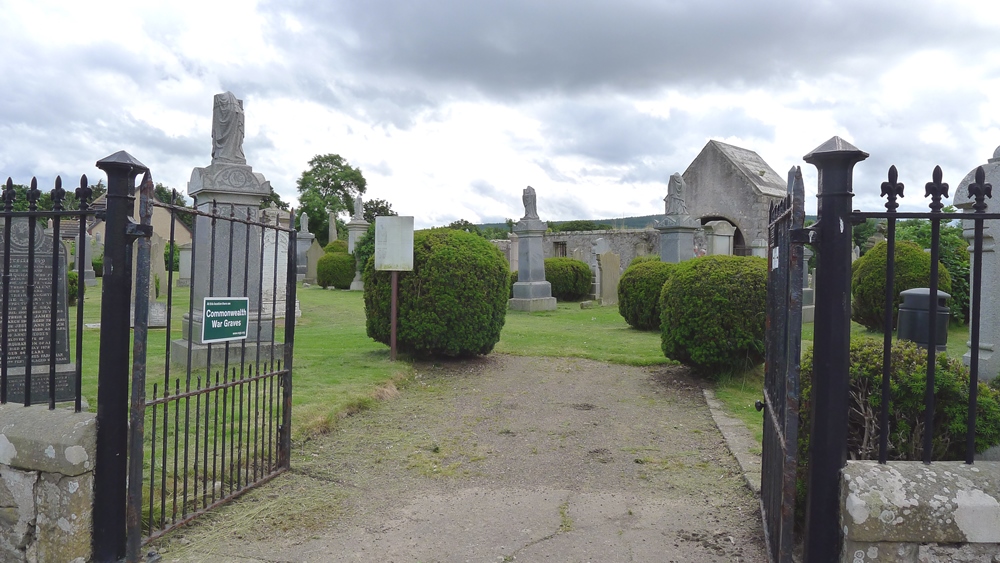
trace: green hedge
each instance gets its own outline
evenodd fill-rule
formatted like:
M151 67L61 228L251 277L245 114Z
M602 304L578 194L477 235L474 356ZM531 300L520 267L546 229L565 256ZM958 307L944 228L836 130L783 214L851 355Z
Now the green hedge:
M767 270L764 258L713 255L693 259L676 264L661 290L661 347L667 357L681 362L710 377L744 370L763 362L765 349L764 344Z
M339 240L334 241L330 242L323 248L326 253L347 253L348 249L348 245L347 241Z
M68 305L76 305L79 289L79 277L77 272L73 271L69 271L67 274L67 289ZM86 287L84 283L83 287L85 293Z
M630 326L642 330L659 330L661 321L660 300L662 287L676 265L658 260L649 260L635 261L622 273L617 290L619 312Z
M852 267L852 320L871 330L882 332L884 319L885 283L887 259L887 242L881 242L855 261ZM906 241L896 241L895 246L893 290L895 294L893 305L893 325L901 300L900 293L911 288L929 287L931 262L929 253L924 252L919 245ZM939 263L939 290L946 292L951 292L951 278L946 268Z
M889 439L888 460L922 460L925 386L927 369L927 351L908 341L896 341L891 349ZM883 344L881 340L861 338L851 341L849 377L850 381L847 457L851 459L877 459L880 431L878 424L881 408L881 387L883 364ZM959 360L937 355L934 386L935 408L931 458L935 460L963 460L965 453L970 376L968 369ZM805 480L808 473L808 455L812 400L813 355L810 347L803 355L800 380L801 388L799 424L798 462L799 510L805 505ZM976 451L981 452L1000 443L1000 392L984 383L979 383L977 395Z
M332 286L338 289L349 289L355 275L356 269L356 265L354 256L349 254L338 252L330 252L323 255L317 263L317 284L324 288Z
M544 260L545 278L551 285L551 295L561 301L578 301L589 294L592 286L592 273L589 266L583 261L571 258L549 258Z
M637 256L629 263L629 267L642 263L654 261L661 261L660 256L653 254L649 254Z
M466 232L449 229L434 229L414 233L414 268L412 272L400 272L398 283L398 323L397 346L400 351L420 356L436 356L459 357L489 353L499 340L505 319L509 289L509 265L501 252L487 240ZM390 335L391 272L375 272L373 257L365 264L363 276L367 334L376 341L388 344Z

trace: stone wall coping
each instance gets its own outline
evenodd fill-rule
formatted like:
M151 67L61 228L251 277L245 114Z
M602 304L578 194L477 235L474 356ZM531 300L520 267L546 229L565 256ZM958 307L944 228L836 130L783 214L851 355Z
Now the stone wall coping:
M927 465L920 462L891 462L883 466L874 461L849 461L842 472L841 500L842 504L841 519L847 542L980 543L1000 543L1000 462L981 462L971 465L960 462L939 461Z
M49 410L46 404L27 407L17 404L0 405L0 464L24 470L57 473L68 476L76 476L94 470L96 447L96 414L87 412L77 413L65 408Z

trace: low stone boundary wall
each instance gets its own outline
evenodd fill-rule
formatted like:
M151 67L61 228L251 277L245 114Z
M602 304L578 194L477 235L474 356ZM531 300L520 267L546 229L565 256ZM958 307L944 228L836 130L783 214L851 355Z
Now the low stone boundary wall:
M1000 562L1000 462L979 462L971 466L961 462L934 462L928 466L920 462L891 462L885 466L873 461L849 461L842 473L841 501L844 542L841 561L847 563L929 563L958 561L991 563Z
M0 560L7 562L55 561L81 563L89 560L91 551L93 476L96 447L96 416L92 413L78 413L65 409L48 410L46 405L28 407L9 404L0 406Z

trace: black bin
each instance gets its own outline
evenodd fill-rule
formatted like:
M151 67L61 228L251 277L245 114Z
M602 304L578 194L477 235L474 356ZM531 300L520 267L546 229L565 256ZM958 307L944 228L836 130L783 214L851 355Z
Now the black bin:
M926 348L928 344L929 313L930 309L930 288L913 288L900 293L902 300L898 310L897 331L897 339L913 341L919 346ZM950 311L946 304L951 297L948 293L938 290L937 295L937 314L935 330L936 350L941 353L946 350L948 333L949 315Z

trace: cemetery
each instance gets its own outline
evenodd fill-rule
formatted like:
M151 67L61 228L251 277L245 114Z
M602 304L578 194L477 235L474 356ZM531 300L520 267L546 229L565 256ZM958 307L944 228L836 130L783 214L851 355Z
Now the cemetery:
M360 193L342 232L336 218L264 206L272 186L243 153L243 102L229 91L214 97L211 163L192 170L186 193L196 199L191 209L151 200L150 171L125 152L101 161L107 169L129 168L129 183L145 172L130 207L137 244L121 245L114 198L96 199L102 220L81 211L77 223L8 216L2 237L4 404L0 410L0 466L19 475L1 493L0 559L23 561L58 544L85 561L90 555L90 505L102 492L89 459L100 459L94 414L107 389L103 341L116 314L139 344L132 350L133 420L131 459L143 517L130 520L130 544L181 561L291 550L304 561L334 548L364 558L386 544L417 537L416 556L469 553L441 538L467 531L502 560L587 552L588 537L601 538L591 549L604 556L626 550L641 557L723 557L729 560L764 560L761 512L769 470L761 468L765 360L776 362L768 347L769 281L779 267L772 217L788 201L789 187L754 151L710 140L685 171L665 178L664 212L648 229L548 232L545 188L522 188L523 213L506 242L447 227L413 231L413 216L379 216L368 222ZM935 553L988 553L1000 539L963 520L924 537L877 527L858 515L892 503L888 493L863 482L880 450L872 437L883 427L872 406L880 381L884 332L894 366L891 461L950 463L964 458L967 432L984 475L992 475L1000 455L1000 390L987 383L1000 373L993 351L1000 308L995 292L983 291L981 307L951 302L952 318L943 305L970 275L968 254L937 258L922 240L888 238L855 248L848 339L852 414L847 435L849 459L844 496L852 527L842 541L861 550L934 543ZM825 312L807 251L800 255L785 292L801 300L802 394L792 441L799 487L806 489L810 429L820 414L813 376L821 366L810 346ZM883 322L905 319L905 292L928 286L943 293L940 356L935 360ZM46 401L61 404L58 424L81 429L59 451L70 463L51 468L43 459L51 438L23 435L17 417L44 417ZM954 203L963 213L983 212L982 185L1000 181L1000 148L989 162L963 179ZM961 216L963 241L984 247L977 265L985 279L995 278L996 260L989 227ZM922 373L938 365L937 400L948 417L923 436ZM999 493L964 473L955 486L995 499ZM207 523L184 527L188 520L246 492ZM56 532L51 510L69 510L80 522ZM968 427L961 408L973 400L983 414ZM895 269L893 302L883 299L889 262ZM217 539L211 526L229 527L243 535ZM195 430L180 423L182 409L195 413ZM431 514L442 514L441 531L423 523ZM500 522L478 524L483 513L504 514ZM900 223L902 236L911 236L922 223ZM310 223L326 219L328 232L310 232ZM396 518L382 532L373 532L388 512ZM977 514L1000 519L998 511L976 505ZM48 478L54 492L31 492ZM405 497L409 517L392 512ZM73 278L83 299L71 305ZM929 509L914 501L915 522ZM981 313L981 331L964 324ZM4 201L16 197L9 182Z

